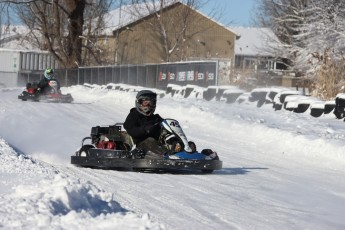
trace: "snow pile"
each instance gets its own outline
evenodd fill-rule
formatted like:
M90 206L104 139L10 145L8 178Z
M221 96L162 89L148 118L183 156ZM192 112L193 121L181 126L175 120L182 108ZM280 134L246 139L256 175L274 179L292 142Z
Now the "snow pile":
M0 209L0 228L18 228L31 229L35 228L64 229L78 229L83 228L87 229L90 225L94 229L116 228L121 229L162 229L159 225L152 222L147 214L140 217L135 214L124 209L116 201L112 193L106 192L100 189L88 182L83 182L78 179L74 179L46 164L37 162L26 156L15 152L3 139L0 139L0 166L1 184Z

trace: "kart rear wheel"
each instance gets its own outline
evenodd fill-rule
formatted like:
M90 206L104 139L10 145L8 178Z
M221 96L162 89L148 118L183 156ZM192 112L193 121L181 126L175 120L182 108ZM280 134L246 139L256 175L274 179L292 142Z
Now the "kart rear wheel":
M90 156L89 149L94 148L94 146L90 145L83 145L77 153L77 156L83 157L87 157Z
M67 99L66 100L67 103L69 103L73 102L73 98L72 98L71 94L68 93L66 96Z
M133 171L136 172L141 173L139 172L144 172L145 170L146 169L138 168L133 168Z

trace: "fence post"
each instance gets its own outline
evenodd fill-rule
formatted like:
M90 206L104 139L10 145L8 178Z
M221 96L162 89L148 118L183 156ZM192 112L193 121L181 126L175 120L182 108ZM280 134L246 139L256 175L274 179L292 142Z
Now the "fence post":
M136 86L138 86L138 80L139 76L138 75L139 70L138 67L138 63L137 65L136 72L137 70L136 79Z
M215 85L218 86L219 81L218 76L219 78L219 59L217 59L216 64L216 74L215 72L216 76L214 77L216 77L215 81Z
M95 83L99 85L99 68L97 65L96 69L97 71L96 76L96 80L95 81L97 82Z
M157 76L159 75L158 72L158 66L160 65L156 65L156 72L154 76L155 80L155 87L157 88L158 83L158 79Z
M65 69L65 86L67 87L68 86L68 82L67 77L68 71L69 70Z

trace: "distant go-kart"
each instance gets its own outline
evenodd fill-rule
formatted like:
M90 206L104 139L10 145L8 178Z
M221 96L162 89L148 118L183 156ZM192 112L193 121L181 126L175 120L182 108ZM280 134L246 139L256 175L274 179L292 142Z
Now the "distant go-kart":
M31 100L32 101L56 102L57 103L71 103L73 100L71 94L62 94L60 90L58 88L58 84L56 80L52 79L53 80L49 80L49 86L45 88L44 92L42 92L38 89L37 84L38 83L28 83L25 90L18 96L18 99L20 99L23 101Z
M82 141L82 145L71 158L71 163L78 166L87 167L122 169L126 169L136 171L153 171L176 170L201 170L202 173L211 173L222 168L222 161L219 160L218 154L210 149L205 149L200 152L197 151L194 142L188 142L178 122L173 119L166 119L161 122L161 133L160 140L166 148L172 150L173 154L169 155L165 155L163 159L150 159L146 158L145 153L139 149L135 148L132 138L128 134L123 127L123 123L117 123L114 125L101 127L101 126L92 127L90 137L85 137ZM91 144L84 144L86 139L91 139Z

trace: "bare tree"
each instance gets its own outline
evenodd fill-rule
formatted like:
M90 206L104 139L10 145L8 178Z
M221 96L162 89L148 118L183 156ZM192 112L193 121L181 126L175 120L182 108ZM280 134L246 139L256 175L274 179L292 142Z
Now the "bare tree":
M85 58L91 56L99 63L101 63L101 56L93 42L96 38L97 32L97 26L102 26L102 17L107 11L114 0L27 0L15 1L11 0L2 2L16 5L18 15L23 23L28 27L30 31L27 37L33 43L40 49L49 51L60 64L66 68L71 68L88 63ZM81 55L84 51L84 56ZM85 18L87 23L85 25Z
M98 45L99 40L103 30L106 26L105 17L111 7L116 7L116 5L119 2L115 0L100 0L94 1L91 5L87 5L84 16L85 21L84 25L84 29L82 38L83 40L83 50L82 65L86 65L99 64L97 65L110 64L107 60L106 55L103 54L107 52L102 48L103 47Z
M344 80L344 74L343 69L345 45L345 2L338 0L331 0L327 1L321 0L259 0L258 17L260 25L270 27L279 38L284 45L281 50L290 61L290 68L301 73L311 84L313 89L317 95L324 94L328 98L335 95L336 91L335 87L339 90L339 85L343 84Z
M0 47L2 46L3 40L3 34L6 29L6 28L8 25L10 20L9 5L8 3L0 3Z
M285 57L289 59L288 65L292 68L295 64L295 56L297 51L296 47L301 48L305 47L303 40L298 38L301 33L302 25L304 22L306 15L306 0L258 0L256 18L258 24L262 27L266 27L270 28L279 39L282 44L284 44L280 53Z
M205 30L205 27L197 26L202 24L202 21L197 21L195 17L196 15L195 9L199 9L204 3L204 1L198 0L191 0L183 1L184 3L177 6L176 3L181 2L176 0L132 0L132 4L131 13L137 18L143 19L149 27L152 33L152 35L157 37L157 41L161 41L156 44L158 49L162 48L163 53L162 56L163 60L167 62L171 61L171 55L179 56L179 60L186 58L183 47L189 38L202 31ZM173 11L168 11L169 7L175 7L179 7L179 10ZM148 15L152 15L152 17L147 17Z
M61 65L67 68L70 68L75 66L81 62L81 39L78 37L82 35L84 21L83 17L86 1L84 0L62 1L57 0L45 1L32 0L30 1L7 1L13 4L17 4L18 15L26 26L27 25L30 30L31 37L37 42L42 50L48 50Z

